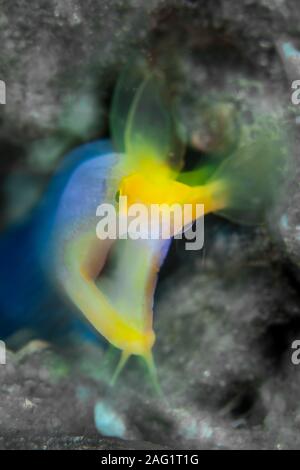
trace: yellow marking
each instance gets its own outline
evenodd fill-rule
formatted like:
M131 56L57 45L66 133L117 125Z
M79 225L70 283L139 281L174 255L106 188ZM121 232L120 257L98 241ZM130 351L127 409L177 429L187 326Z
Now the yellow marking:
M106 339L116 347L122 350L126 350L130 354L143 355L152 348L155 338L154 332L150 329L141 330L127 320L114 309L105 295L99 290L94 281L83 267L86 256L88 252L88 248L95 235L86 234L78 239L74 240L68 242L65 248L65 264L68 271L68 275L63 281L65 289L68 295L89 321Z
M122 196L127 196L127 207L129 208L132 204L141 203L148 206L152 204L169 204L167 205L179 204L183 206L185 204L192 204L193 206L193 220L196 216L196 204L204 204L204 213L208 213L222 209L226 206L226 193L225 186L219 181L200 186L192 187L180 182L167 178L157 178L154 174L153 178L150 172L148 177L141 173L135 173L122 179L119 189Z
M140 355L145 359L153 379L157 383L155 367L153 362L151 350L155 340L155 335L152 329L152 313L150 308L148 321L138 325L134 315L132 317L120 314L113 306L106 295L96 286L95 279L105 264L109 246L96 240L96 233L91 231L65 243L64 255L64 263L68 273L62 280L65 289L69 297L95 328L102 335L112 344L123 351L121 361L116 373L117 375L131 354ZM204 204L204 213L222 209L226 204L226 191L221 182L214 182L206 185L192 187L172 179L171 172L166 165L160 164L153 165L145 160L142 173L134 173L122 179L120 185L120 193L127 196L127 206L136 203L142 203L146 205L157 204L167 204L171 206L175 204L192 204L193 208L191 218L195 220L197 212L195 204ZM154 259L153 265L149 264L150 271L144 295L146 296L158 268Z

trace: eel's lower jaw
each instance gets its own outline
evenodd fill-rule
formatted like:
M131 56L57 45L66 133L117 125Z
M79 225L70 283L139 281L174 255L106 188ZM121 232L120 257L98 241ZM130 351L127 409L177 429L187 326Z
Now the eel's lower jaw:
M116 347L130 354L146 357L151 356L151 350L155 340L155 336L152 330L152 305L158 268L159 253L161 247L143 240L117 240L111 244L97 239L95 233L91 231L69 241L65 246L62 254L64 263L64 274L61 278L62 286L67 295L97 331Z

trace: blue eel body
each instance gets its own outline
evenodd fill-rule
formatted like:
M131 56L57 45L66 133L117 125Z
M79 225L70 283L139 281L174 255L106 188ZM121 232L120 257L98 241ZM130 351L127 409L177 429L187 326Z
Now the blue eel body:
M99 140L80 146L67 154L38 205L24 221L6 230L0 237L0 255L1 259L0 278L0 338L5 339L21 329L27 329L33 332L35 337L51 340L65 339L67 334L75 332L87 338L99 340L100 335L96 332L64 297L57 287L53 273L53 263L55 246L53 242L53 236L58 224L59 230L64 225L70 227L82 217L95 216L95 209L106 193L110 173L118 158L109 140ZM161 264L162 263L170 245L170 240L159 246ZM61 201L65 199L70 202L65 208Z

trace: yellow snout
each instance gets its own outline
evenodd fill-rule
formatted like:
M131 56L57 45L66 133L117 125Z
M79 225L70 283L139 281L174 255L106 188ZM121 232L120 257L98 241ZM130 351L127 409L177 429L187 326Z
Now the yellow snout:
M159 177L150 174L146 176L144 173L134 173L122 179L119 188L119 195L127 197L127 208L134 204L143 204L147 206L154 204L162 205L167 203L168 207L178 203L181 206L188 204L192 205L192 219L194 220L197 215L197 211L196 204L204 204L204 214L222 209L226 204L226 191L223 185L220 181L213 182L202 186L190 186L167 177Z

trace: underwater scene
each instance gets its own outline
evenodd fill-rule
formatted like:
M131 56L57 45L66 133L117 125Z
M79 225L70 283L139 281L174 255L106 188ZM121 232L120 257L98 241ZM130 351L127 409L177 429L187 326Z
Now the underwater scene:
M96 450L99 465L117 464L132 467L138 464L199 464L202 450L300 450L300 128L300 15L297 0L147 0L0 0L0 450Z

